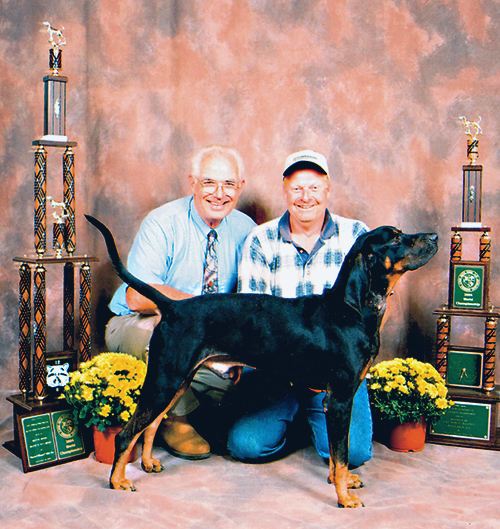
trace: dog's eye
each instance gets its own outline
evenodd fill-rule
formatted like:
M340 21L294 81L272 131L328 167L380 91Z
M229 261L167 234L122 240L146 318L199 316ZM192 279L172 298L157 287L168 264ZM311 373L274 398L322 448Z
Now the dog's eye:
M396 245L401 243L401 237L398 235L394 237L394 239L389 243L392 245Z

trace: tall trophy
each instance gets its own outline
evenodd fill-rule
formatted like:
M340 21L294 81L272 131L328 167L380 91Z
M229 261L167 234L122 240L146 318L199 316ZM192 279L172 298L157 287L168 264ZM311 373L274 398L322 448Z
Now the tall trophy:
M494 450L500 450L500 429L498 420L500 416L500 387L495 382L497 323L500 313L490 302L489 291L491 267L491 228L481 223L482 165L477 164L479 137L482 133L481 117L475 123L461 116L467 138L467 152L468 164L463 166L462 224L452 227L448 303L435 311L438 316L435 365L449 389L449 395L455 403L451 408L447 409L439 421L429 429L427 440L434 443ZM461 318L477 318L484 321L484 335L475 346L467 344L464 335L458 332L452 333L453 324ZM464 260L462 249L464 242L463 233L469 243L476 242L477 259Z
M34 256L24 255L13 259L19 266L19 393L6 398L14 405L14 440L3 445L22 460L24 473L86 457L91 450L91 444L74 419L67 403L59 398L71 371L77 368L79 363L91 359L91 282L90 263L98 259L87 255L76 256L75 184L75 168L73 148L77 146L76 142L68 140L66 133L66 88L68 79L59 74L62 67L62 47L67 44L61 29L56 29L48 22L43 22L49 37L49 60L50 74L44 77L44 113L43 136L31 142L34 147ZM62 348L54 351L47 339L47 301L58 289L48 289L47 272L48 267L62 268ZM47 194L48 183L47 166L48 151L62 149L63 198L59 201ZM52 252L47 247L47 207L52 207ZM79 326L75 328L77 309L79 309ZM75 289L79 290L79 304L75 299ZM74 277L79 270L79 281Z

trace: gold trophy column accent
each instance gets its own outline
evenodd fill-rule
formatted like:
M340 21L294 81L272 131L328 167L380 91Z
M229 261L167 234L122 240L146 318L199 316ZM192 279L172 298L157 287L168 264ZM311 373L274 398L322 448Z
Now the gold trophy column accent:
M486 231L484 232L480 239L480 250L479 255L480 261L485 262L489 262L491 259L491 239Z
M436 369L443 378L446 378L447 364L447 357L450 334L450 317L446 315L443 315L438 318L437 325L437 340L436 363Z
M19 388L22 393L26 394L31 391L31 303L31 269L28 264L22 263L19 269L19 273L20 277L19 282Z
M76 232L75 209L75 173L74 154L71 147L67 147L63 156L63 173L64 195L64 201L68 215L66 219L66 250L70 256L76 251Z
M41 256L45 253L46 249L46 172L47 152L42 144L35 152L35 170L34 193L34 227L35 249L36 253Z
M489 392L493 390L495 386L495 371L497 324L497 318L487 318L485 324L485 347L483 371L483 387L485 391Z
M46 389L46 326L46 268L41 264L37 264L34 274L34 284L35 288L34 297L34 346L33 369L33 385L34 395L36 399L42 400L47 396Z
M89 361L91 356L91 273L89 263L85 262L80 269L80 357L83 362Z
M462 254L462 245L463 241L459 232L455 232L451 239L451 244L450 257L451 261L460 261Z
M75 309L74 305L75 291L74 293L75 285L74 275L75 273L75 265L71 262L67 262L64 267L63 278L64 301L63 318L63 338L64 342L63 346L64 350L74 350L74 323Z

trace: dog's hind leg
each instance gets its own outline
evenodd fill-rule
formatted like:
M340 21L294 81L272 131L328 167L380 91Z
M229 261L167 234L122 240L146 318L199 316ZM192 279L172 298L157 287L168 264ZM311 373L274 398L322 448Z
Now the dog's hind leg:
M115 437L115 453L114 462L109 481L110 487L113 489L135 491L136 489L132 482L126 479L126 467L130 453L143 432L147 431L145 438L145 443L143 449L143 460L146 453L146 466L156 467L160 472L161 462L152 460L151 453L152 449L148 445L150 441L150 435L154 435L157 425L161 421L162 415L158 411L154 412L140 399L134 415L119 434Z
M188 382L184 382L170 403L144 431L144 441L141 465L143 470L148 473L159 473L163 471L164 467L158 459L154 458L152 453L154 440L157 430L167 413L184 393L189 386Z
M158 473L163 472L164 468L159 459L154 458L152 452L154 439L158 428L166 412L166 411L157 417L157 419L149 426L148 426L144 432L144 440L142 456L141 466L144 471L148 473Z
M133 448L137 442L142 432L143 431L138 432L127 445L125 449L121 452L120 447L123 442L120 438L121 434L126 430L122 430L115 438L115 458L112 470L111 472L109 484L111 489L122 490L136 491L136 489L132 482L126 479L126 475L125 471L129 456Z

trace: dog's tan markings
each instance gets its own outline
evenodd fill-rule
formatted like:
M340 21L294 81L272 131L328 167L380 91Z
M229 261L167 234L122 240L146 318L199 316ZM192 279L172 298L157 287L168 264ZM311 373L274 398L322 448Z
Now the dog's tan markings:
M356 475L348 471L348 476L347 481L349 490L350 489L356 489L363 488L364 485L361 479Z
M362 483L358 476L350 473L346 464L343 464L339 462L334 463L330 457L330 467L329 482L334 484L335 486L338 498L338 504L340 507L351 508L365 507L364 506L360 499L355 495L349 492L349 485L353 488L362 488Z
M363 371L361 372L360 377L360 381L363 381L365 378L372 364L372 360L370 359Z
M123 490L136 491L136 489L132 482L126 479L125 472L129 456L132 450L139 438L142 432L139 432L133 439L125 451L121 455L117 462L114 465L112 473L110 477L110 488L117 490Z
M397 266L401 264L399 262L387 276L388 282L389 282L386 296L389 296L393 291L397 283L405 273L402 266Z
M165 410L163 413L159 415L155 421L148 427L146 429L144 433L144 441L141 466L146 473L158 473L163 472L164 468L160 461L152 456L153 443L158 428L166 412Z

